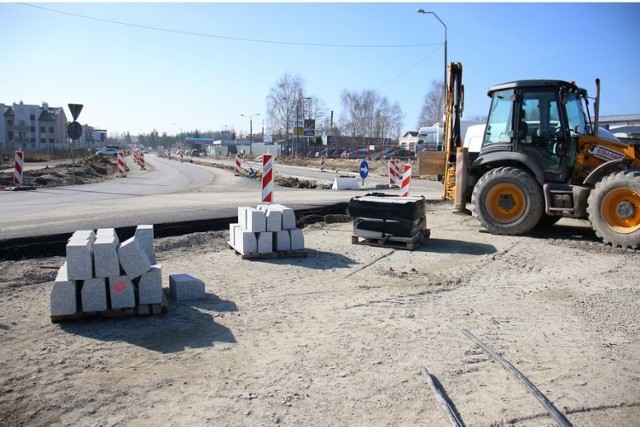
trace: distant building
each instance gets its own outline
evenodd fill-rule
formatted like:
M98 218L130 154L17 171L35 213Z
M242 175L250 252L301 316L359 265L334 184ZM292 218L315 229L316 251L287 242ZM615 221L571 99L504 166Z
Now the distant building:
M418 141L418 136L419 132L415 131L407 131L403 136L399 138L399 142L398 143L399 147L406 149L413 152Z
M47 103L43 103L42 106L25 104L21 102L10 105L0 104L2 115L0 127L0 148L3 152L12 151L19 149L31 151L47 151L51 149L66 149L67 136L66 132L67 118L62 107L49 107Z
M640 114L627 114L625 115L621 115L599 116L599 126L609 130L618 137L640 139Z

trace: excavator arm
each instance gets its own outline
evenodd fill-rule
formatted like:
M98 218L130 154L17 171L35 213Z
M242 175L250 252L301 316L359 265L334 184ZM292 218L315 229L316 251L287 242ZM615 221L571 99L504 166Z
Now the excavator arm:
M449 75L447 87L447 94L445 116L445 127L444 138L445 154L444 177L444 187L443 200L453 200L455 197L456 175L456 161L457 149L462 146L461 128L460 124L463 108L464 88L462 84L462 64L453 62L449 64Z
M447 86L445 104L444 133L444 151L423 151L418 154L418 175L442 175L444 185L443 200L454 200L455 196L456 172L456 161L457 149L462 147L461 126L461 117L463 109L464 88L462 84L462 64L458 62L451 62L448 67L449 72Z

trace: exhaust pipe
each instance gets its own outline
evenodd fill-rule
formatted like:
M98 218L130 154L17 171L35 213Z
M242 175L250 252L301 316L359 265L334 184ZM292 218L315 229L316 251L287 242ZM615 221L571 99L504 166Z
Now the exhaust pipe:
M598 136L599 128L599 117L600 95L600 79L596 77L596 97L594 105L594 136L596 137Z

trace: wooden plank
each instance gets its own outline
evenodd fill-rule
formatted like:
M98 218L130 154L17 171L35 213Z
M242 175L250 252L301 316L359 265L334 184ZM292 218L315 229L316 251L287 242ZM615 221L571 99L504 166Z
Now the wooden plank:
M166 313L168 309L167 299L163 293L163 302L160 304L145 304L130 308L114 309L97 312L80 312L69 315L51 316L50 317L52 323L59 323L65 321L69 321L89 319L108 318L126 318L130 317L154 315Z
M389 236L383 239L363 238L356 235L352 235L352 244L356 244L380 247L387 247L391 248L404 249L412 251L425 241L430 237L430 229L425 229L413 237L409 238Z

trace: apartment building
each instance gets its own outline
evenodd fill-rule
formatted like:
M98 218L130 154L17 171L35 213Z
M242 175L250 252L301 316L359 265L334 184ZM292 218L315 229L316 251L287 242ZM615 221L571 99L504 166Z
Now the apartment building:
M2 115L0 122L0 150L4 152L10 152L20 149L34 152L47 151L51 149L66 149L68 140L66 131L67 123L67 117L62 107L49 107L47 103L40 105L29 105L21 102L10 105L0 104Z

